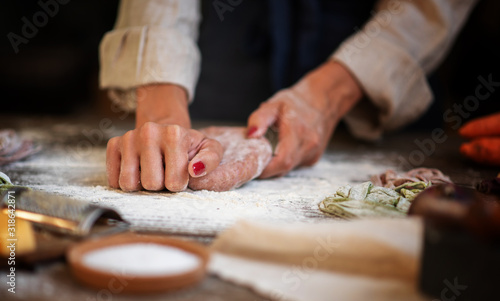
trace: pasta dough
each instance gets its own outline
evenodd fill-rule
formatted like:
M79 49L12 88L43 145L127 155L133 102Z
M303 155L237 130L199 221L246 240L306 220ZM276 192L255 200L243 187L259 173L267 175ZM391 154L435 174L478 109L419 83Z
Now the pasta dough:
M208 137L216 140L220 142L224 148L224 154L220 165L213 171L202 177L196 178L190 178L189 187L194 190L200 190L225 191L239 187L245 183L259 176L272 158L272 150L271 145L267 139L263 138L258 138L246 139L246 128L242 127L210 127L199 130Z

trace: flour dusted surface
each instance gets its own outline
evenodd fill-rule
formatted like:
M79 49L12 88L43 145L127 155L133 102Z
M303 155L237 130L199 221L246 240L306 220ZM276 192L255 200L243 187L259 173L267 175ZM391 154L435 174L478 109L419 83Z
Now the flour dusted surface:
M328 153L313 167L296 170L281 178L265 180L252 180L241 187L227 192L199 191L190 190L178 193L160 192L143 192L128 193L108 188L105 170L105 146L96 146L77 153L77 147L63 147L57 143L58 135L47 137L44 132L31 129L28 137L49 140L43 152L27 160L11 164L7 173L13 181L33 188L115 208L129 221L135 229L165 231L173 234L214 236L240 219L294 222L314 222L332 218L325 215L319 211L317 204L342 185L364 182L373 174L378 174L395 166L388 165L380 153L368 152L362 156L355 157L340 153L336 154ZM21 178L16 177L15 170L30 171Z

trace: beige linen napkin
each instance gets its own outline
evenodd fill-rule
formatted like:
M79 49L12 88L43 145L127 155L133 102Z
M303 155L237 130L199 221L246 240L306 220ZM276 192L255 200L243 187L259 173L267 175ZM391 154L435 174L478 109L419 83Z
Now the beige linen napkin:
M219 236L212 245L214 255L209 267L210 271L222 278L251 288L265 296L277 300L425 300L417 291L418 270L423 228L422 221L416 217L405 219L377 219L346 221L337 221L314 224L274 224L258 222L241 221Z

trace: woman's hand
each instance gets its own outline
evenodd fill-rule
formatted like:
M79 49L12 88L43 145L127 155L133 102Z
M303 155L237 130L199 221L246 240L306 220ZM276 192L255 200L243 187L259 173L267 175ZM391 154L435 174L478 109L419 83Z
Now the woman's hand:
M215 169L222 159L223 149L220 143L213 139L209 139L198 131L190 129L190 122L187 107L187 97L183 89L174 85L154 85L137 88L137 98L136 129L129 131L122 136L110 139L107 146L107 156L106 161L108 180L109 185L114 188L120 188L125 191L136 191L142 189L157 191L166 188L171 191L181 191L186 189L190 177L201 177Z
M263 172L260 177L265 178L284 175L294 168L300 166L310 166L317 162L324 151L335 128L339 121L362 97L362 91L359 85L350 73L343 66L336 62L330 61L308 74L292 87L278 92L270 99L264 103L248 118L248 137L262 137L270 126L275 127L279 131L278 143L273 158Z
M222 159L223 149L218 141L206 138L203 134L195 130L184 128L178 125L165 125L152 122L148 122L137 129L129 131L123 136L110 139L107 148L107 172L109 185L114 188L120 188L125 191L135 191L143 189L157 191L165 188L174 192L186 190L190 177L201 177L215 169Z

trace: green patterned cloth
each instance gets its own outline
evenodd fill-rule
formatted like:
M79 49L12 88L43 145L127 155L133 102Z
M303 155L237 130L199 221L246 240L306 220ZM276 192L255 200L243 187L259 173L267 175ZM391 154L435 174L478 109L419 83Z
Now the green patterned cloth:
M406 183L392 189L373 185L370 181L353 186L349 185L340 187L334 195L326 197L319 205L319 209L324 212L342 218L348 218L382 216L389 216L398 217L405 216L415 196L426 188L432 183L422 182Z

